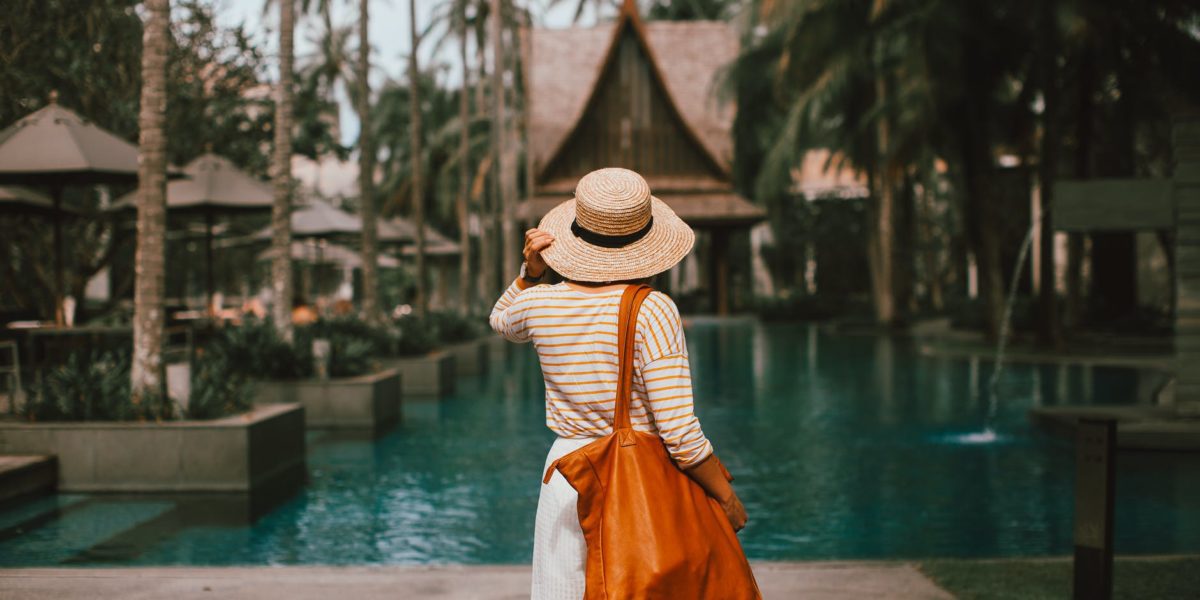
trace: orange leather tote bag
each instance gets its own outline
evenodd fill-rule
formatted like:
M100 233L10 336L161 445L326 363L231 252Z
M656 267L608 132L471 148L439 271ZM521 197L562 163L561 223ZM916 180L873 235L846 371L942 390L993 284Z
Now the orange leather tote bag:
M622 296L618 321L619 377L613 433L561 457L548 468L543 482L547 484L556 468L579 494L577 509L587 546L585 600L669 599L674 600L734 600L762 598L738 538L719 503L675 464L658 434L635 431L631 425L629 411L637 315L641 303L652 290L648 285L631 285Z

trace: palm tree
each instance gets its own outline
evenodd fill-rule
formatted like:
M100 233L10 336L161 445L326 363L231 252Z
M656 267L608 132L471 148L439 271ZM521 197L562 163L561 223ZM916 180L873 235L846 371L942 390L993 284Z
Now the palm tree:
M505 8L502 0L490 0L490 33L493 52L492 90L493 96L493 132L495 149L499 198L501 256L502 260L501 273L514 268L518 261L518 241L514 214L515 202L515 157L509 145L506 103L506 92L504 84L505 56L502 36Z
M903 148L903 133L895 131L889 106L891 54L883 34L886 3L881 0L822 3L774 3L764 0L755 15L772 30L749 45L735 66L737 81L773 77L776 97L783 99L783 120L762 131L772 136L760 170L755 175L755 196L772 203L782 202L790 182L790 169L802 158L804 151L823 146L834 150L848 166L866 175L871 195L866 245L877 322L890 326L900 317L898 310L907 300L896 298L902 272L896 258L898 222L902 212L895 197L904 164L896 149Z
M163 394L162 348L164 331L165 234L166 208L165 197L167 144L164 128L166 101L166 66L170 12L169 0L148 0L146 4L148 16L143 35L142 82L139 121L139 151L140 155L137 230L135 304L133 341L134 347L131 369L131 391L134 404Z
M281 337L290 341L293 333L291 313L292 293L292 266L290 256L291 233L290 222L292 186L291 170L294 50L293 43L295 12L295 0L279 0L280 36L280 67L274 129L275 136L273 162L274 200L272 214L272 284L274 303L272 314L275 326Z
M322 110L327 110L336 124L338 117L337 106L338 100L337 95L338 85L345 85L351 101L357 106L358 87L354 85L355 74L352 68L352 59L349 43L353 36L353 27L349 25L334 25L331 12L331 0L320 0L316 7L322 22L322 30L310 40L318 49L305 58L300 70L303 80L302 88L307 90L321 102ZM301 7L303 12L307 12L310 7L306 5L312 0L305 0ZM335 137L339 132L335 131Z
M422 138L422 123L420 99L420 74L418 68L417 53L420 39L416 22L416 0L410 0L410 33L411 47L409 56L410 92L409 103L410 109L411 167L412 219L416 232L416 313L425 314L427 300L426 279L424 190L421 170Z
M473 296L471 288L471 249L469 223L469 196L471 162L469 158L470 148L470 134L468 124L470 117L470 103L469 84L471 68L468 59L468 23L467 6L463 5L463 12L456 13L460 55L460 63L462 70L462 82L459 97L459 124L460 128L459 145L459 186L456 210L459 223L460 237L459 307L462 314L467 316L471 311L471 300Z
M358 25L359 44L357 76L357 110L360 124L359 147L359 172L360 210L362 222L362 239L363 313L368 321L377 322L381 316L378 305L379 293L377 270L377 249L376 204L374 190L375 148L371 137L369 72L370 68L369 17L369 0L359 0L360 16Z

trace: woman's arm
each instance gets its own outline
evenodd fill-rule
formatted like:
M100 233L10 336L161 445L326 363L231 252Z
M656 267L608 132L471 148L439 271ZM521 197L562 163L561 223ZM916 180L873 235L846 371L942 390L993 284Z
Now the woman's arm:
M522 320L514 317L515 303L520 292L536 284L519 275L495 303L489 318L489 323L495 331L510 341L519 342L529 342L529 336ZM549 246L554 240L553 236L536 229L532 229L526 232L523 252L525 259L525 275L536 280L543 276L547 268L545 262L541 259L540 252Z
M529 341L528 333L524 326L523 320L514 316L519 312L520 305L514 306L517 296L531 285L519 276L505 291L496 302L489 317L489 323L493 330L510 341L517 342L524 342Z

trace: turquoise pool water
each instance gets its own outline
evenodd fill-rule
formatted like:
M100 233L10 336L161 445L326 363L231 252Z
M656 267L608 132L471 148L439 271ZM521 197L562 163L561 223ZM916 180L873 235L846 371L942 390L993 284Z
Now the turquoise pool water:
M700 419L731 471L752 519L741 537L752 559L847 559L1061 555L1071 552L1073 450L1071 445L1031 431L1024 415L1032 405L1128 402L1137 395L1138 374L1120 369L1008 366L1001 379L995 443L967 444L962 436L980 430L987 412L988 362L919 357L906 341L869 337L828 337L805 325L698 324L688 329ZM0 511L0 565L46 565L518 563L529 561L534 513L544 457L553 437L544 427L541 382L535 356L522 346L487 376L463 381L456 396L437 402L408 402L405 423L378 440L350 434L311 434L309 459L310 483L300 493L257 520L247 519L243 500L224 496L183 498L59 495ZM1200 461L1193 455L1147 453L1121 456L1115 546L1120 553L1200 552Z

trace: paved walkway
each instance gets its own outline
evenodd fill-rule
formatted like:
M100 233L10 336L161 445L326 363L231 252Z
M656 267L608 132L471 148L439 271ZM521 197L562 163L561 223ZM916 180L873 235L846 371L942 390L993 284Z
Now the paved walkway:
M100 598L193 600L258 599L317 600L433 599L438 600L512 600L528 598L529 569L521 566L441 567L243 567L226 568L0 569L0 600L46 599L67 600ZM905 600L953 598L907 563L756 563L754 568L765 599L792 599L835 600L857 598L885 598Z

